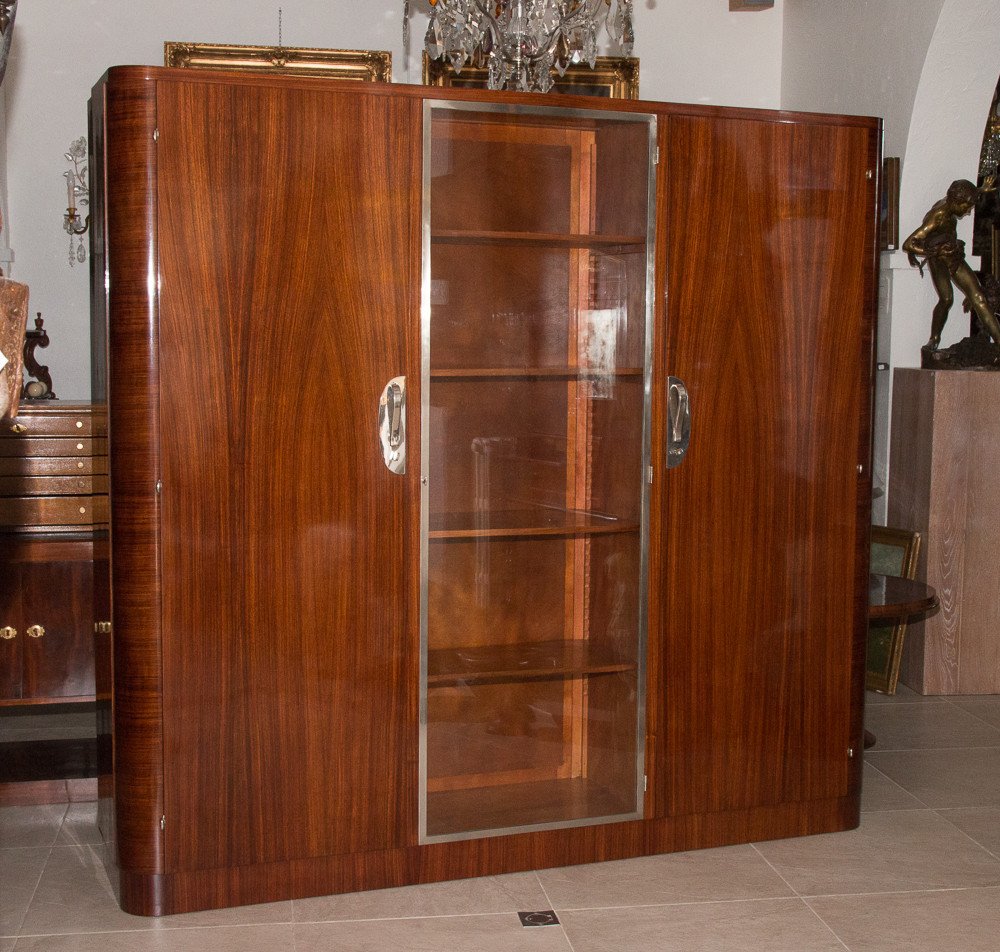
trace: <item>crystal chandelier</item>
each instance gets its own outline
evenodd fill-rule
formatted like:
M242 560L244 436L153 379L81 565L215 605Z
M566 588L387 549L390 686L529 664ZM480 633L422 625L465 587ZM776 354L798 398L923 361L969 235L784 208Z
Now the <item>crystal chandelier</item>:
M424 46L430 58L448 60L458 73L468 63L478 67L488 67L488 85L490 89L510 88L548 92L553 83L553 70L562 76L570 64L586 63L593 69L598 51L598 34L602 24L620 55L630 56L633 45L632 0L430 0L430 19Z

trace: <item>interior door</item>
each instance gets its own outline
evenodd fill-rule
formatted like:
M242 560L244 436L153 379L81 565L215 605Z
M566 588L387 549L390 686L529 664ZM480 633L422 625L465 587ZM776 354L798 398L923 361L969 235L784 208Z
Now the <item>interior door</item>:
M869 479L871 344L875 275L875 217L879 134L874 120L776 122L750 118L672 117L664 134L667 298L667 372L684 380L690 393L691 437L687 458L663 478L662 596L659 601L663 649L650 658L662 701L653 712L657 765L666 771L655 786L658 814L700 813L844 796L850 784L852 738L860 729L860 653L865 621Z
M380 393L391 378L403 377L418 390L420 103L380 92L355 94L309 85L201 80L160 82L158 94L158 170L161 396L165 856L168 870L253 864L340 852L385 849L415 841L418 635L415 610L418 520L415 453L404 475L388 471L377 431ZM409 446L419 446L418 414L409 415Z

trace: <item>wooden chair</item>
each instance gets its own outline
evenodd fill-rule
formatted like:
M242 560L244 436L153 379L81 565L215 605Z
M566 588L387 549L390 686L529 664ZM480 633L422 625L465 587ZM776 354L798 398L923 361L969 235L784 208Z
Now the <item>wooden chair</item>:
M907 624L905 620L886 620L869 622L866 671L866 689L891 695L896 691L903 645ZM871 550L870 563L871 573L913 579L915 575L921 540L918 532L889 527L873 526L871 534Z

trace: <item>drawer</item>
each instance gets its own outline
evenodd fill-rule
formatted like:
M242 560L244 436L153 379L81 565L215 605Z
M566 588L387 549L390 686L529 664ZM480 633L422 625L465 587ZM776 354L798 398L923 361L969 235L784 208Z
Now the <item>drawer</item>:
M98 438L90 437L70 438L56 437L50 438L21 436L15 439L0 439L0 457L17 457L82 456L107 455L107 439L103 437Z
M68 404L62 405L49 402L39 406L22 404L18 415L12 422L0 427L0 442L34 437L53 436L71 437L76 436L107 436L106 410L103 405L94 406L89 404L80 405ZM11 426L24 429L19 434L12 431Z
M98 494L108 494L108 477L104 475L93 476L88 474L59 476L8 476L0 475L0 497L49 496L64 496L68 495L87 496Z
M97 475L108 475L108 456L52 457L0 457L0 477L80 476Z
M0 498L0 526L9 527L52 526L86 526L108 522L108 496L76 496L48 496Z

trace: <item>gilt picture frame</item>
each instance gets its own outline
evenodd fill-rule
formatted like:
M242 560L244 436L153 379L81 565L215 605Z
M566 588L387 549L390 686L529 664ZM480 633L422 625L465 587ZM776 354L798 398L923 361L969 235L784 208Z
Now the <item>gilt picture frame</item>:
M169 41L164 43L164 63L166 67L224 70L235 70L371 82L391 82L391 52L371 50L343 50L273 46L252 46Z
M880 249L885 250L895 250L899 248L899 212L901 161L899 157L885 157L883 163L881 188L880 231Z
M598 57L594 70L586 64L570 65L564 76L554 75L554 82L551 93L567 95L586 95L599 97L635 100L639 98L639 59L635 57ZM487 68L467 65L458 74L449 63L430 58L425 51L423 57L423 84L430 86L483 89L487 87Z

